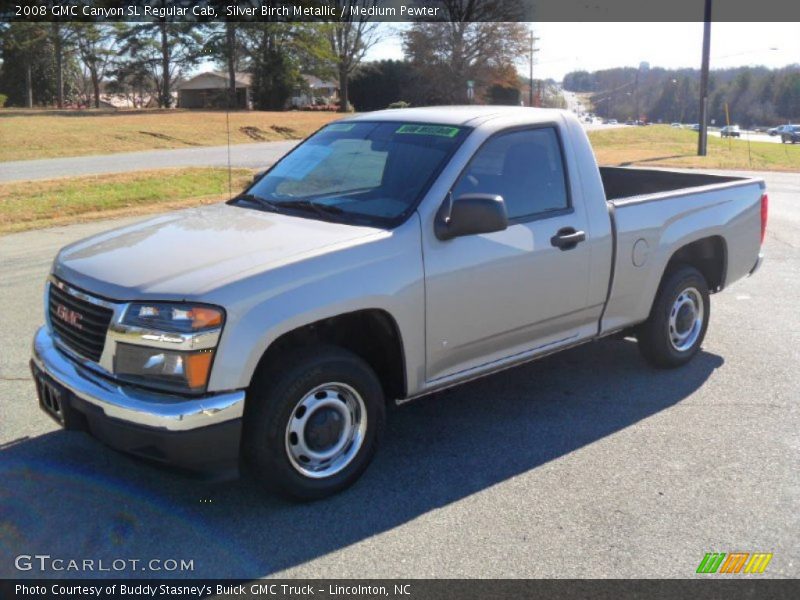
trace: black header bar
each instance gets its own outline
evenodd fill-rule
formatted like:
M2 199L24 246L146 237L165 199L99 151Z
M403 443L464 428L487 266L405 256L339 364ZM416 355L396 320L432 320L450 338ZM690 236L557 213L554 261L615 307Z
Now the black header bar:
M148 22L166 20L175 22L252 21L326 21L363 18L379 22L448 21L482 22L504 21L535 22L702 22L704 2L696 0L392 0L0 0L0 21L30 20L47 21L119 21ZM800 22L800 2L793 0L715 0L711 20L719 22Z

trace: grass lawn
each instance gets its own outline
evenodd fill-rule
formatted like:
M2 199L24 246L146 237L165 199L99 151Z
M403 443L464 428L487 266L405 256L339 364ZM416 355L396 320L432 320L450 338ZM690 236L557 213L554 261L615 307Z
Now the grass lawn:
M96 110L38 110L0 109L0 161L9 161L162 149L185 148L199 146L222 145L227 143L226 113L221 111L167 110L114 111ZM342 117L339 113L321 112L276 112L241 111L230 113L231 144L292 139L302 139L326 123Z
M0 185L0 233L5 233L103 218L151 213L187 206L221 201L228 198L228 173L226 169L196 168L137 172L41 181L12 183ZM242 190L252 177L253 171L246 169L235 169L232 173L232 188L234 194Z
M800 171L800 145L788 145L765 142L750 142L749 147L746 138L729 140L712 136L708 137L708 154L705 158L696 155L698 133L689 130L673 128L662 124L645 127L630 127L590 131L589 136L599 163L603 165L624 165L678 167L708 169Z

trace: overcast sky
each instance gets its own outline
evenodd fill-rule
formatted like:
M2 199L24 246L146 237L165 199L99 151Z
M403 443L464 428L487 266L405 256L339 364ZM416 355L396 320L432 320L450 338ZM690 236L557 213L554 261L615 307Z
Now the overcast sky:
M654 67L659 66L668 68L691 67L700 68L703 23L532 23L539 50L535 56L534 77L561 80L564 74L577 69L594 70L625 66L637 66L644 60ZM712 30L711 69L749 65L761 65L776 67L800 63L800 23L713 23ZM383 41L372 48L367 56L367 60L400 59L404 56L398 33L404 24L381 24ZM528 68L527 59L519 65L521 73L527 76Z

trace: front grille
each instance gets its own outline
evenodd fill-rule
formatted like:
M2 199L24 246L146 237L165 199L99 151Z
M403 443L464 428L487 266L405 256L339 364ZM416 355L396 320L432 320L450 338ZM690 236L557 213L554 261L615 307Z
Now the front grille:
M113 310L109 308L95 304L70 293L68 288L62 289L55 283L51 283L49 290L48 308L50 320L54 332L63 344L81 356L96 362L100 360L104 347L107 330L113 315Z

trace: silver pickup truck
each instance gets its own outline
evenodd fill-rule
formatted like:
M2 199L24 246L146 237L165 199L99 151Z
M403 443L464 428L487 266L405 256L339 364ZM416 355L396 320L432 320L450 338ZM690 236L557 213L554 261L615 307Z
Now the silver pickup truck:
M85 430L116 449L216 477L237 474L243 465L269 488L299 499L321 498L351 485L367 467L382 435L387 401L403 402L585 342L621 332L637 336L644 359L656 367L680 367L699 350L710 319L709 295L756 271L768 216L763 180L693 173L598 167L583 127L570 113L555 110L474 106L392 110L360 115L326 125L253 182L247 191L225 203L166 214L69 245L56 256L45 290L46 323L35 336L31 365L42 408L66 428Z

